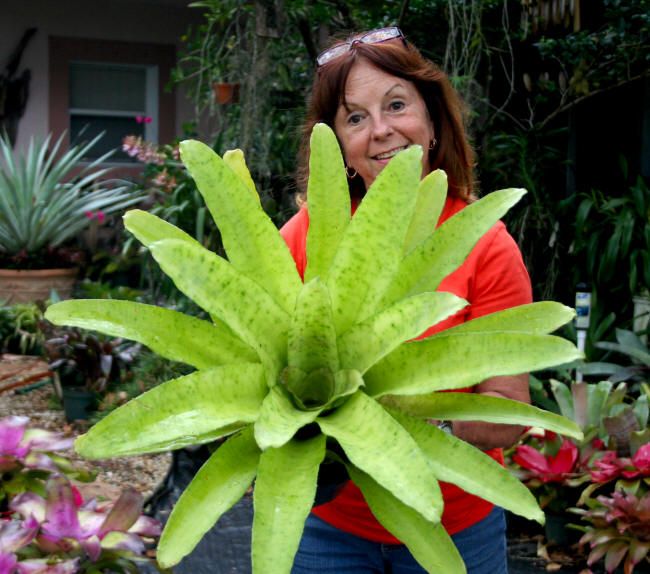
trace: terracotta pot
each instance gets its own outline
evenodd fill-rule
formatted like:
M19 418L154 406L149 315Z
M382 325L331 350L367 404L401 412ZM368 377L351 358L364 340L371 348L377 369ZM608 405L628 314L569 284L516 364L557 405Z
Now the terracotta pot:
M237 102L239 99L239 83L215 82L212 85L215 101L219 104L223 105Z
M77 268L67 269L18 270L0 269L0 301L6 304L10 304L39 301L49 298L51 290L55 290L61 299L67 299L71 297L72 289L78 273Z

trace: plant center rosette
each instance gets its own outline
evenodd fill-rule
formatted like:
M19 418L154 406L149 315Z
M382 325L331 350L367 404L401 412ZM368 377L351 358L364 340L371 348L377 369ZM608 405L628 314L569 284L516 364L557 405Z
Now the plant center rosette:
M571 343L548 334L573 317L573 311L552 301L532 304L482 317L421 341L412 339L467 304L450 293L435 292L442 279L457 268L480 238L526 191L517 188L495 192L463 209L433 232L446 196L446 175L438 170L420 181L422 150L415 145L394 157L372 185L353 217L342 157L335 134L322 123L313 129L308 190L310 222L304 285L282 237L264 212L240 151L227 152L222 159L199 141L182 142L181 154L220 230L228 259L207 250L184 232L144 211L127 212L124 225L145 245L179 289L211 315L208 322L160 307L117 300L66 301L49 307L46 317L54 323L78 326L141 342L163 356L195 366L195 373L163 383L113 412L77 440L75 447L83 457L98 458L156 452L228 438L205 463L172 510L158 548L158 562L166 568L179 562L255 480L252 561L254 573L289 573L305 522L315 498L319 465L332 460L343 463L381 524L406 544L426 571L464 572L463 562L439 521L443 506L438 480L450 482L518 514L542 522L544 516L527 488L483 452L427 423L426 419L477 420L539 426L577 438L582 432L570 421L522 403L469 393L439 393L474 385L489 377L526 372L574 360L581 355Z

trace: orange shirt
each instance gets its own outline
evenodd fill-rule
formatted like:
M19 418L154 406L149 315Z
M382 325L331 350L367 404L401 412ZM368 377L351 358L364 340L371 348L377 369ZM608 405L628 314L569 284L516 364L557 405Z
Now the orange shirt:
M428 329L421 337L426 337L471 319L497 311L532 302L532 294L530 280L518 247L502 222L497 222L479 241L463 264L441 282L438 291L450 292L467 300L470 304L452 316ZM337 528L372 541L390 544L400 543L373 516L360 491L352 482L348 481L336 497L331 501L313 509L313 513ZM492 508L491 503L469 494L452 484L440 483L445 505L441 521L449 534L454 534L474 524L488 515ZM306 265L306 238L309 221L307 210L304 206L281 230L302 278ZM438 226L467 205L462 199L448 198L439 221ZM502 449L493 449L485 452L499 462L503 463Z

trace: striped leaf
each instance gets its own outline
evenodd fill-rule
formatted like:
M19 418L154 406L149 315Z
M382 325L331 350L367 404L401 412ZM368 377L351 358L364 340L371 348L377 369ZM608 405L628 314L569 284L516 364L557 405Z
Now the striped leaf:
M253 574L289 574L300 542L305 522L315 499L318 468L325 455L325 437L321 435L314 438L302 441L294 440L277 449L271 447L261 455L254 493L254 514L252 536L252 556Z
M305 283L316 277L326 278L333 259L351 216L351 206L349 190L339 143L333 131L326 124L320 123L314 126L311 134L309 168L310 174L308 190L309 226L306 242L307 266L305 272Z
M439 522L442 508L442 500L439 486L433 475L427 459L409 434L375 401L362 392L357 392L342 406L329 416L316 419L323 433L335 439L341 446L352 463L394 494L401 501L417 511L430 522Z
M575 346L567 340L555 336L523 333L478 332L453 335L439 334L422 341L405 343L375 365L365 374L366 390L371 396L378 397L386 394L413 395L428 393L435 391L468 387L494 376L520 374L569 362L582 356Z
M255 477L260 456L260 452L252 436L252 429L250 426L229 439L214 452L197 473L175 504L167 521L157 549L157 563L165 569L175 565L193 550L201 539L225 513L243 496Z
M142 343L158 354L169 359L186 363L200 369L231 363L246 362L255 362L259 360L253 349L236 336L223 323L214 324L168 309L129 301L113 300L68 300L50 306L44 316L54 324L71 326L94 330L116 337L122 337ZM188 344L188 341L200 341L202 344Z
M76 440L75 449L83 457L94 459L157 452L181 448L189 445L209 442L255 420L268 390L265 383L263 369L260 364L238 364L213 368L168 381L138 396L109 414Z
M273 223L263 211L258 198L254 197L247 185L212 149L198 141L187 140L180 144L182 160L195 181L220 231L223 244L229 260L236 269L264 287L283 310L290 313L293 309L296 295L302 284L294 262L288 249Z

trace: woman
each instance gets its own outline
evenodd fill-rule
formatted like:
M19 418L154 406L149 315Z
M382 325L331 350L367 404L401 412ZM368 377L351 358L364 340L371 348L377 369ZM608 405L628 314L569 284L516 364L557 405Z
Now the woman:
M473 155L463 128L460 101L445 75L407 42L397 27L372 31L330 48L320 55L305 126L301 157L301 179L306 180L308 165L308 137L315 122L324 122L334 129L343 151L354 208L363 200L363 195L379 173L395 154L409 146L417 144L427 151L422 159L422 176L440 167L447 172L449 183L449 193L439 225L473 200ZM396 574L424 572L405 547L376 521L356 486L348 481L334 499L314 508L306 524L304 536L294 564L294 574L313 573L351 574L385 572ZM502 223L498 223L477 244L463 265L441 283L439 290L453 293L467 300L471 305L430 329L422 336L427 336L476 317L531 301L530 281L518 249ZM470 574L498 574L506 571L505 524L502 510L449 484L441 484L445 505L442 521L460 551ZM456 436L485 450L490 456L502 462L501 448L514 444L522 430L519 426L455 420L448 430ZM487 379L468 391L529 402L527 375ZM305 269L305 242L308 225L308 209L306 203L281 231L293 255L300 273Z

